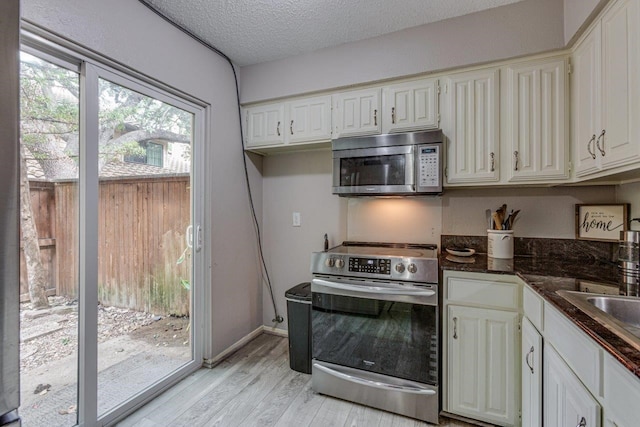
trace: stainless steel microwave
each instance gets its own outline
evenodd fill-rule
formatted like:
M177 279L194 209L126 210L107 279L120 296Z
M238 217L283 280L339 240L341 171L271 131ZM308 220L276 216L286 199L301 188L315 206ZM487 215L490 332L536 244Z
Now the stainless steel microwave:
M332 192L341 196L413 195L442 194L443 148L443 139L441 130L418 132L335 139L332 143L333 163L333 181Z

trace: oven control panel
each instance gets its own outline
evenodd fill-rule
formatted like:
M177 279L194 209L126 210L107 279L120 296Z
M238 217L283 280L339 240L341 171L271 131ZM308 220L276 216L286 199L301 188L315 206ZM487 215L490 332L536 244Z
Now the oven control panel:
M387 275L391 275L391 259L370 258L350 257L349 260L349 272L362 273L367 273Z

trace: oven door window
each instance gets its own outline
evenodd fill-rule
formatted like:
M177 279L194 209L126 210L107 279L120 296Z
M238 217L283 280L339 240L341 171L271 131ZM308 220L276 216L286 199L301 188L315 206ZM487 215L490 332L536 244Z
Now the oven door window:
M438 323L436 306L348 297L314 292L312 313L313 359L434 385L438 382L437 364L438 358L437 327Z
M406 155L402 154L392 155L345 158L340 160L340 186L356 186L379 185L406 185L405 181Z

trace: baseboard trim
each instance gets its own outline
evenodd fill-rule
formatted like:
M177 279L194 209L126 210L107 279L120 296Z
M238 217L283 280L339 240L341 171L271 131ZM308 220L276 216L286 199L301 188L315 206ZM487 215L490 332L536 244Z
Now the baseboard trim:
M263 325L262 328L263 328L263 332L269 334L287 338L288 336L288 331L286 330L274 327Z
M209 369L214 367L256 338L263 333L288 338L288 331L283 329L262 325L257 328L242 338L220 353L214 357L209 359L204 359L202 366Z
M244 346L257 337L263 333L264 333L262 325L253 331L248 334L214 357L209 359L203 359L203 367L208 368L212 368L214 367Z
M442 411L441 410L440 415L454 420L461 421L466 423L475 425L481 427L495 427L495 425L494 424L490 424L482 421L476 420L462 416L446 412L447 411Z

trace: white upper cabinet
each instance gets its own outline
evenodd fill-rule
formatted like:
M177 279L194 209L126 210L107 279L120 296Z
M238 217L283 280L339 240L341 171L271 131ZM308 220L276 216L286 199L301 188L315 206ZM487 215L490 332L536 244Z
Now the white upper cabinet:
M287 138L289 143L297 143L331 139L331 96L319 96L321 97L307 98L286 103L288 133Z
M383 87L383 102L382 133L391 133L396 132L438 128L439 124L438 103L438 94L439 88L437 79L424 79Z
M504 140L509 154L508 182L550 181L567 179L569 175L568 170L569 146L567 98L568 80L565 58L553 58L510 65L506 67L506 104L504 122L506 131Z
M575 175L579 177L597 171L595 136L600 131L601 63L601 36L599 24L591 33L576 49L572 55L572 62L573 72L571 76L571 92L573 164L575 169Z
M602 167L608 169L640 159L640 39L638 35L640 30L640 4L637 0L618 1L602 18L602 127L605 133L595 147L602 156Z
M245 148L271 145L280 145L284 144L284 103L272 104L249 108L245 111L247 124L245 137L246 141Z
M362 135L377 134L381 133L381 90L377 88L360 90L340 93L333 96L333 121L334 127L333 138Z
M640 80L640 3L636 0L620 0L612 3L574 51L572 59L575 66L572 79L573 131L573 144L577 178L603 171L614 171L620 167L637 164L640 160Z
M320 142L328 142L331 138L331 95L297 99L290 101L249 107L245 109L246 126L245 145L246 149L266 152L270 149L281 149L289 145Z
M444 80L443 89L442 128L448 144L447 148L446 183L451 184L469 184L494 183L500 180L499 169L500 165L499 144L499 69L492 68L453 75Z

